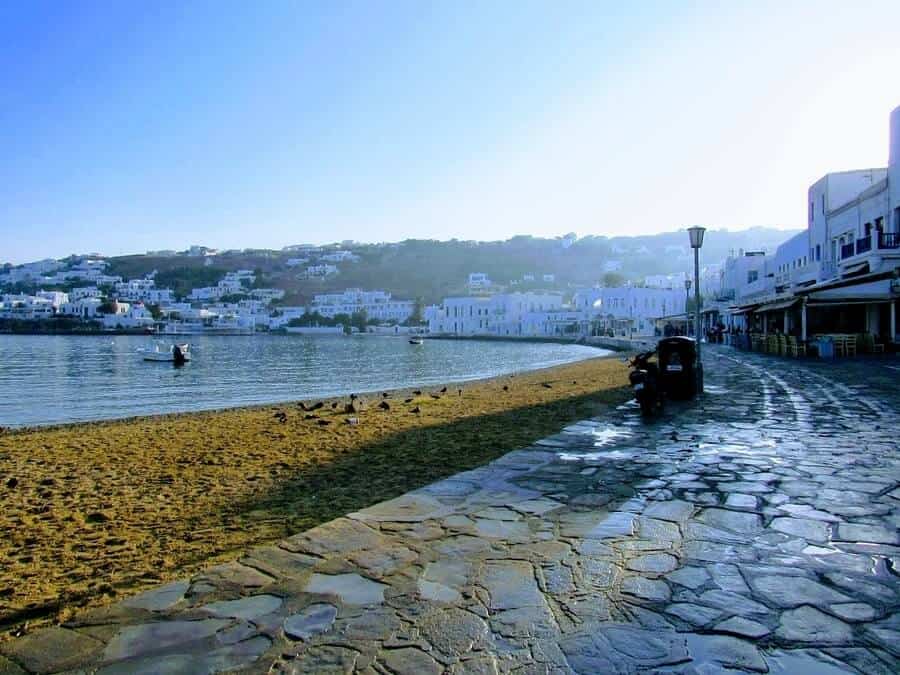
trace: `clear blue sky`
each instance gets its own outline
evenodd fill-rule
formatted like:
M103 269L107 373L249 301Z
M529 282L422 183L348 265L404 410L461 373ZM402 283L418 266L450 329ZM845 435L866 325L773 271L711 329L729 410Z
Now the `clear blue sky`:
M827 171L886 164L888 114L900 101L900 2L583 2L302 2L74 2L12 0L0 4L0 262L93 251L114 254L200 244L228 248L342 240L387 241L410 237L496 239L519 233L542 235L655 233L695 223L733 228L755 225L804 226L806 185Z

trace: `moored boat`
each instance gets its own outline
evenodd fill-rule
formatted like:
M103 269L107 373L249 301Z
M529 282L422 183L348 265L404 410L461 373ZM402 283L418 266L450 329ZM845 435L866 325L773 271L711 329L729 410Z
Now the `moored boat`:
M186 343L182 344L171 344L160 341L156 341L152 348L148 348L141 351L142 356L144 361L163 362L171 362L177 364L185 363L191 360L190 344Z

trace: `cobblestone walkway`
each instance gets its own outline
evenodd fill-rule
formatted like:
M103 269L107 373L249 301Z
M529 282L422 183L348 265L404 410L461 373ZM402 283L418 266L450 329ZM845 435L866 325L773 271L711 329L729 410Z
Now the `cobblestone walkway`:
M493 463L249 553L245 558L84 616L65 627L47 629L7 645L0 673L84 668L105 673L213 672L226 669L281 672L454 673L534 672L627 673L642 671L703 674L737 670L779 673L900 673L900 486L899 420L900 370L894 363L804 364L712 348L707 350L707 394L699 404L670 408L663 419L646 424L630 404L601 419L587 420Z

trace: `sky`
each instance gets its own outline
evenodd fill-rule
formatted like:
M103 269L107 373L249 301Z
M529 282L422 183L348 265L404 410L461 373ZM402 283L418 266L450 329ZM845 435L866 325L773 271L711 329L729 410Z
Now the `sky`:
M887 165L889 111L900 104L900 1L637 2L500 0L481 2L359 0L89 2L45 0L0 2L0 263L93 252L113 255L202 244L224 249L341 241L393 241L411 238L494 240L525 233L536 236L650 234L698 224L716 228L805 227L806 187L827 172Z

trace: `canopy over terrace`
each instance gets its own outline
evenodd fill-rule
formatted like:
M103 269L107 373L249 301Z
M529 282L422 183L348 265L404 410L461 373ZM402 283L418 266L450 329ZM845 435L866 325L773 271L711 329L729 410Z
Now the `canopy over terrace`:
M875 335L884 335L893 342L897 342L897 328L896 305L900 295L900 281L892 275L866 275L865 276L826 285L815 286L803 291L801 310L805 329L807 312L811 310L810 317L815 328L813 332L826 332L835 328L849 332L863 332ZM801 337L806 338L806 330Z

